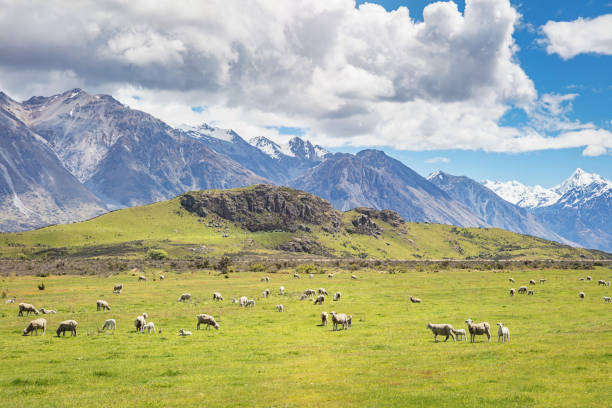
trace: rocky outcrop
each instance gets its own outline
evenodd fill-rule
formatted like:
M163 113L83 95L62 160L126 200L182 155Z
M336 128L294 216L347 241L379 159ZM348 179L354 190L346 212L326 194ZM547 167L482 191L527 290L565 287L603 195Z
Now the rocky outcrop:
M368 215L362 214L356 218L352 221L352 225L356 228L352 232L374 236L377 236L382 234L383 229L378 226Z
M188 211L205 218L211 212L222 218L239 223L250 231L286 231L293 232L300 230L307 232L311 229L307 224L325 227L336 232L341 226L341 214L333 208L329 202L313 195L289 188L270 185L257 185L252 187L221 191L215 190L187 193L181 196L181 205Z
M307 253L317 255L329 255L322 245L317 241L311 238L305 237L293 237L292 239L278 246L277 250L278 249L283 251L290 252Z
M354 210L359 213L366 215L371 218L378 219L389 224L394 227L398 227L405 224L405 220L396 212L392 210L378 210L371 208L363 207L359 207Z

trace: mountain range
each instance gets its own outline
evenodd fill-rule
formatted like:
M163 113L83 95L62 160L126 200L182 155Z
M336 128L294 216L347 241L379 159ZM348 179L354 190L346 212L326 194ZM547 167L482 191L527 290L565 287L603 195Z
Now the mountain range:
M598 176L579 170L569 179L552 189L524 186L518 182L476 181L439 172L424 178L402 163L379 151L367 149L356 154L332 153L296 136L283 145L261 136L246 140L232 130L219 128L209 125L172 127L147 113L132 109L108 95L91 95L79 88L48 97L33 97L20 103L0 92L0 204L3 210L0 219L1 231L19 231L51 224L83 220L113 209L151 203L171 198L190 190L223 189L260 184L286 185L312 193L330 201L334 207L343 211L358 207L396 210L406 221L450 224L465 227L496 227L570 244L612 251L612 237L610 233L612 183Z

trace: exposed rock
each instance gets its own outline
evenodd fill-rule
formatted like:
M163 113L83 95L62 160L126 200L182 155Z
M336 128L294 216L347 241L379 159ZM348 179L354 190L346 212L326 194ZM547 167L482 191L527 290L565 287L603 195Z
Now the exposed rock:
M374 236L380 235L382 233L383 229L378 226L368 215L362 214L356 218L351 222L355 228L354 232L358 233L363 234Z
M371 208L363 207L359 207L354 210L371 218L378 219L389 224L394 227L398 227L404 224L405 220L396 212L392 210L378 210Z
M278 249L283 251L292 252L300 252L318 255L328 255L328 254L319 242L313 239L306 237L293 237L291 240L279 245Z

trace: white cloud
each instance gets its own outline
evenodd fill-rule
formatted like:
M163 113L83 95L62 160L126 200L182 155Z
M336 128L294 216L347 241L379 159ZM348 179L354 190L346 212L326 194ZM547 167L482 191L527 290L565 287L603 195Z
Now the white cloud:
M606 14L593 19L589 19L579 18L573 21L565 21L561 22L549 21L541 28L545 38L540 41L546 45L547 53L552 54L557 53L562 59L569 59L579 54L586 53L594 53L608 55L612 55L612 14Z
M601 145L590 145L585 148L583 152L583 156L598 156L605 155L607 152L607 148Z
M389 13L376 4L363 4L357 9L353 0L240 0L176 2L172 0L92 1L49 0L42 2L0 1L0 88L19 98L56 93L78 86L92 92L110 93L132 107L147 111L175 126L184 123L211 122L217 126L232 128L246 138L262 135L276 139L283 138L274 127L286 126L307 129L305 136L322 145L387 146L410 150L459 149L481 149L489 151L519 151L582 146L610 146L598 128L565 118L575 95L544 95L539 98L536 89L517 61L513 32L521 17L507 0L467 0L463 15L454 2L436 2L423 9L423 22L415 22L405 6ZM511 107L524 109L533 120L524 128L502 127L498 122ZM192 112L192 106L206 107L202 113Z
M434 157L425 161L427 163L449 163L450 161L450 159L446 157Z

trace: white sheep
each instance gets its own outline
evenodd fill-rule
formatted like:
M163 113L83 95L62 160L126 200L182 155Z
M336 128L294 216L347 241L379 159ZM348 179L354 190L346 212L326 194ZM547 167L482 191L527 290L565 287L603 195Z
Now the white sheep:
M114 319L107 319L104 323L102 329L103 330L111 329L114 330L116 329L116 320Z
M327 326L328 322L328 313L324 311L321 314L321 326Z
M223 301L224 299L220 292L214 292L213 295L213 301Z
M534 290L529 290L527 293L527 295L534 295Z
M610 284L610 281L607 281L606 283L606 287L607 285L609 288Z
M114 286L113 293L118 294L122 293L123 285L122 283L120 284L115 284Z
M450 336L455 342L456 340L453 331L453 326L449 324L438 324L428 323L426 328L431 330L434 335L434 342L437 342L437 336L442 335L446 336L444 341L446 342Z
M182 293L184 294L180 295L177 301L180 302L185 302L191 299L191 294L189 293Z
M192 334L191 332L186 330L182 328L179 331L179 336L191 336Z
M284 306L281 304L280 304L276 306L277 311L279 312L283 312L284 310Z
M515 289L513 288L511 288L509 294L510 292L510 296L514 296L515 294Z
M165 276L164 275L160 275L159 278L161 280L165 280Z
M279 291L279 295L284 295L285 293L285 288L284 286L280 286Z
M65 331L70 331L72 336L76 336L77 334L76 328L78 324L75 320L67 320L61 322L56 332L57 336L58 337L59 337L61 332L65 337Z
M211 326L218 330L219 326L213 316L206 314L198 314L196 317L198 321L197 324L197 330L200 330L200 326L201 324L205 324L206 325L206 329L209 329Z
M467 323L469 332L471 337L471 342L474 343L476 335L481 335L485 334L490 342L491 335L490 330L490 326L488 322L482 322L477 324L473 323L473 319L467 319L465 322Z
M300 295L299 300L304 300L308 298L309 297L305 294L301 294L303 295Z
M411 302L414 303L422 303L422 302L420 298L416 298L412 296L409 296Z
M145 311L143 314L142 312L142 316L144 319L148 319L149 316L148 315Z
M547 280L545 279L541 279L539 280L540 284L544 284Z
M334 276L334 274L333 273L329 273L328 276L328 278L333 278Z
M301 277L296 273L294 273L293 276L294 278L298 279Z
M498 343L501 339L502 342L509 342L510 340L509 331L508 327L505 327L503 323L497 323L498 327Z
M580 281L584 281L586 279L582 277L583 278L579 278Z
M321 304L323 304L325 301L325 296L321 295L319 295L314 302L314 305Z
M45 335L46 331L47 322L46 319L42 318L38 318L30 322L27 327L23 330L23 336L27 335L33 331L34 331L37 336L37 333L38 329L42 329L43 333L43 337Z
M351 276L351 279L356 280L359 278L355 275L353 273Z
M23 312L26 311L28 316L32 312L36 315L40 314L40 313L32 304L26 303L20 303L19 305L19 309L18 316L23 316Z
M579 292L579 297L580 299L584 299L585 297L585 296L584 292Z
M232 296L231 301L232 303L236 303L238 302L237 298L233 297Z
M11 298L5 301L7 302L4 303L8 304L11 304L15 302L16 298L12 297L14 298Z
M265 276L261 278L260 281L265 282L269 282L270 280L271 279L267 276Z
M340 300L341 296L341 292L336 292L335 294L334 292L333 300L336 301Z
M149 322L147 323L146 323L142 330L143 331L146 329L149 334L152 332L155 333L156 331L155 326L153 322Z
M247 301L245 305L245 309L247 307L254 307L255 305L255 301L252 299L251 299Z
M531 285L536 285L536 281L532 279L529 281L530 286Z
M309 274L309 278L311 279L315 277L314 276L313 274Z
M348 315L347 318L346 323L347 321L347 328L351 328L352 324L352 319L353 315Z
M606 286L606 281L602 280L598 280L598 286L601 285Z
M309 296L313 295L312 296L316 295L317 292L313 289L308 289L304 291L304 295Z
M528 292L527 291L527 287L525 286L521 286L520 288L519 286L518 292L519 294L524 293Z
M144 275L140 275L138 279L138 281L146 281L147 279Z
M140 316L139 316L135 319L134 324L137 332L143 331L145 327L146 323L146 318L142 315Z
M509 281L510 283L514 283L516 281L511 277L510 276Z
M241 296L239 300L239 303L241 307L245 307L247 303L250 300L245 296Z
M591 276L587 276L586 279L587 281L591 281L592 279L592 277Z
M57 312L55 310L42 308L40 309L40 313L45 314L56 314Z
M319 288L318 291L319 294L323 295L328 296L328 292L323 288Z
M603 296L604 303L611 303L612 299L611 297L607 296Z
M333 326L333 330L337 330L339 325L341 325L342 329L346 329L348 324L347 320L348 318L346 314L338 314L332 311L331 313Z
M97 309L95 310L99 311L102 310L106 310L110 311L111 309L108 303L109 302L107 302L103 300L97 300L96 305Z
M466 332L465 329L453 329L452 331L455 336L457 340L461 341L462 340L467 340Z
M268 298L270 294L270 290L269 289L265 289L262 293L262 297L264 298Z

